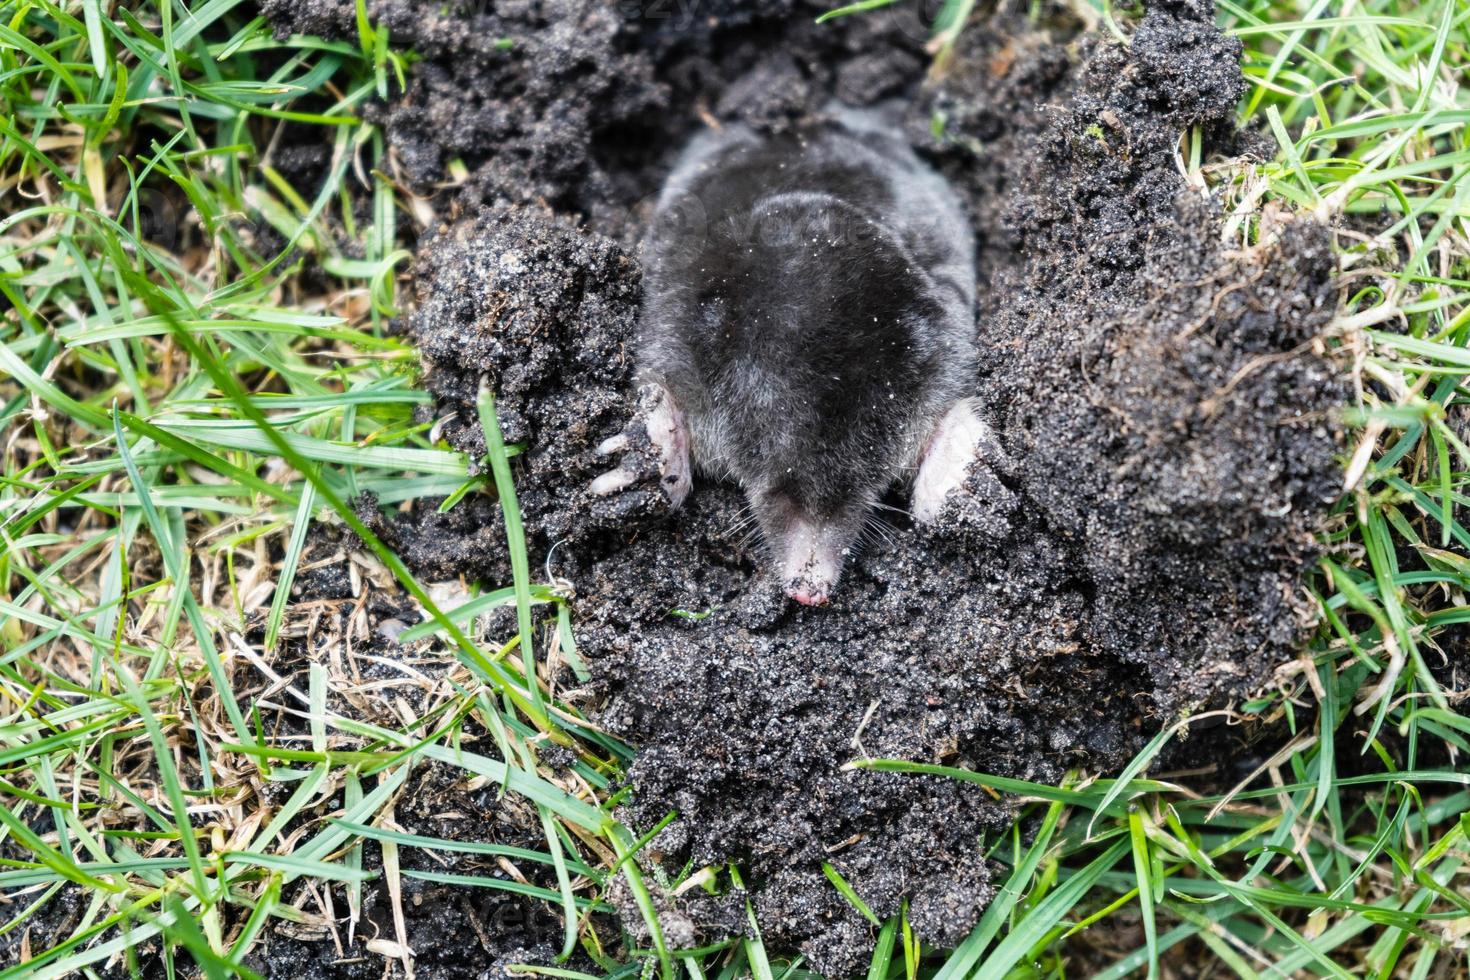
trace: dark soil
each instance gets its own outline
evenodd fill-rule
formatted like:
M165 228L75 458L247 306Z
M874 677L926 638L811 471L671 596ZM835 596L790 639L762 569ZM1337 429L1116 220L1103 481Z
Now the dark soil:
M516 963L553 963L561 948L562 916L543 902L488 887L448 885L403 876L401 894L406 944L413 952L414 976L420 980L454 980L465 976L506 978L505 966ZM373 940L397 942L392 896L379 878L364 884L360 920L349 930L342 889L335 889L337 922L330 929L322 919L266 929L245 963L263 977L297 980L378 980L386 975L402 975L392 951L373 946ZM394 821L410 833L450 840L470 840L536 849L546 848L534 811L520 812L500 799L497 785L469 789L463 771L434 764L416 769L394 807ZM401 868L509 881L511 877L493 858L403 847L398 851ZM516 871L542 887L556 888L554 875L540 865L517 861ZM377 873L383 868L378 844L363 846L363 868ZM316 896L298 885L297 893L286 897L299 907L320 913ZM330 813L344 805L339 793L321 809ZM603 935L616 935L604 925Z
M349 554L358 543L348 532L320 524L313 531L292 595L295 599L271 667L299 690L307 689L307 675L314 662L328 668L328 712L400 730L403 710L422 718L441 706L449 678L462 684L467 675L430 640L400 643L402 629L420 620L417 606L385 572L370 562L353 568ZM553 869L535 862L407 846L398 849L403 922L417 980L510 976L503 968L514 963L553 963L563 944L561 912L540 901L492 887L494 883L518 881L553 890L558 886ZM399 941L392 896L381 875L362 884L360 913L349 928L344 889L336 888L334 928L323 917L266 930L246 963L263 976L326 980L369 980L399 970L393 953L373 944ZM387 808L392 829L446 841L474 841L544 851L547 845L535 806L457 768L432 761L414 768ZM402 536L394 542L407 559L421 538L463 537L473 542L469 526L478 502L448 515L381 522L381 529ZM323 830L325 818L339 815L347 803L340 785L311 804L286 832ZM278 736L310 731L300 714L268 707L287 698L275 693L262 709L263 724ZM469 751L498 755L494 740L471 715L458 728L459 744ZM487 886L448 885L411 877L414 870L486 879ZM298 884L283 897L308 911L321 911L316 894ZM257 791L276 794L265 804L280 807L297 786L292 781L266 783ZM362 846L362 868L382 872L382 845L370 842ZM610 940L618 933L601 912L591 918L591 927ZM258 693L239 686L237 692L259 706ZM579 959L570 965L589 970L594 966Z
M1128 49L1057 16L1034 23L1002 13L966 30L946 74L931 82L911 4L814 26L811 7L778 0L747 6L716 3L683 21L593 0L495 4L494 12L385 0L369 6L397 40L426 52L408 97L381 110L407 175L427 186L457 157L473 176L438 199L445 222L423 245L416 271L419 306L407 326L423 350L445 438L473 454L484 452L473 401L482 378L494 388L507 441L526 444L514 463L536 569L556 546L551 572L576 584L578 641L606 700L599 720L638 747L626 819L642 828L679 811L650 849L670 866L739 864L768 945L801 951L825 975L861 968L875 933L822 874L829 861L881 917L907 902L918 935L940 948L961 940L993 892L981 846L1009 821L1009 809L969 783L841 769L861 756L912 758L1049 782L1072 767L1114 769L1167 721L1258 687L1294 650L1309 615L1298 584L1339 472L1330 413L1346 394L1316 340L1336 308L1326 233L1302 223L1246 253L1222 245L1216 204L1184 180L1176 160L1181 135L1197 126L1209 155L1247 154L1253 142L1233 132L1240 48L1211 25L1209 3L1158 2L1136 26ZM781 128L836 95L856 104L906 96L912 142L957 185L980 235L982 376L976 381L1017 470L1008 479L1020 503L1003 525L950 524L923 536L896 517L885 540L852 559L832 607L813 611L789 604L738 527L740 492L705 481L676 515L655 492L593 502L583 488L601 467L590 448L623 427L632 405L630 342L639 300L637 241L648 198L701 118ZM427 574L509 581L495 505L480 500L388 530ZM342 35L353 31L350 1L265 2L279 28ZM720 938L738 918L668 906L668 931L695 944Z

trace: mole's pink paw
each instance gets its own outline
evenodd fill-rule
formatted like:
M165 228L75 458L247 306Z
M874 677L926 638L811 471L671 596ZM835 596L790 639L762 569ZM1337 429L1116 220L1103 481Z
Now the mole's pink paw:
M911 513L919 524L934 525L951 510L966 524L976 524L991 534L1003 534L1009 526L1005 518L1017 505L1016 497L995 474L1009 469L1009 462L980 410L978 399L963 399L956 402L939 421L921 455L918 474L912 491Z
M624 431L607 439L597 447L596 453L606 456L620 454L618 466L598 476L589 486L589 491L595 496L608 496L632 488L644 488L654 482L675 509L680 506L692 488L688 434L683 415L667 390L660 384L651 383L640 386L638 408Z

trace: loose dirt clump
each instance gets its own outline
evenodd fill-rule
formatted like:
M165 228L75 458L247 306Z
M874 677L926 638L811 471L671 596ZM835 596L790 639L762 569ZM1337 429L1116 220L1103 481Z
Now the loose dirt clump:
M479 179L499 196L513 196L519 201L557 200L600 181L589 151L596 131L618 125L661 104L661 88L652 81L649 61L635 50L637 35L626 27L614 3L589 3L573 0L499 3L386 0L368 5L378 29L424 57L413 69L413 83L404 97L377 110L407 179L422 186L441 178L452 160L484 171ZM339 0L262 0L262 9L280 31L355 38L356 4Z
M823 873L829 863L880 917L905 903L918 935L941 948L963 938L993 892L982 849L1010 819L1008 808L966 782L845 768L850 761L893 756L1051 782L1073 767L1115 768L1165 723L1258 686L1293 652L1308 614L1298 583L1338 474L1330 413L1346 396L1319 344L1335 308L1332 257L1322 230L1294 224L1243 251L1223 244L1218 204L1182 164L1195 137L1207 158L1241 155L1252 143L1233 132L1240 47L1213 26L1208 3L1158 3L1137 25L1127 48L1052 11L1037 25L1000 15L964 32L943 76L926 82L921 33L895 12L812 25L808 10L777 1L679 24L642 17L610 22L608 3L509 4L458 29L409 25L405 0L371 8L432 52L405 102L430 117L456 84L464 119L389 132L424 175L457 153L473 168L419 252L417 309L405 325L423 351L443 437L468 453L484 453L474 405L482 379L494 392L506 441L525 446L514 462L534 563L575 584L577 637L604 700L599 721L638 747L625 817L641 828L679 812L643 856L671 867L738 864L768 945L801 950L824 975L860 970L875 933ZM630 344L639 300L638 236L647 202L688 134L712 119L780 128L836 95L857 103L906 98L911 141L955 183L979 232L981 374L975 384L1016 467L1004 477L1016 504L1003 520L920 533L897 516L849 566L832 606L814 611L789 604L766 573L760 544L742 533L739 490L703 480L679 513L649 491L594 502L584 486L603 466L591 448L624 426L634 400ZM496 507L481 500L471 518L405 524L420 567L508 581ZM695 910L660 895L670 933L707 943L738 927L745 892ZM352 5L313 0L276 23L342 32Z
M668 512L663 495L628 494L611 503L590 501L578 476L592 474L595 463L588 449L608 430L626 419L633 369L630 339L636 322L641 276L636 260L612 240L577 227L573 221L541 207L506 205L440 228L421 249L418 262L419 304L409 326L427 363L440 366L426 380L439 399L437 423L447 441L478 459L486 452L476 406L482 381L495 395L496 412L505 442L525 446L516 459L519 502L526 522L546 542L567 542L573 551L599 530L623 528L638 515ZM425 519L408 535L401 519L389 536L412 537L422 565L446 578L461 573L494 580L509 580L501 521L493 501L481 497L469 521L449 515ZM467 552L465 561L439 561L446 547Z
M1209 146L1234 149L1233 106L1242 92L1235 45L1184 10L1156 10L1140 24L1127 51L1110 43L1092 43L1077 91L1022 161L1011 222L1029 264L996 277L993 315L981 321L981 349L996 352L981 386L1000 417L1005 446L1024 464L1020 483L1036 533L1071 542L1092 605L1086 643L1147 671L1160 715L1257 682L1296 642L1306 612L1293 580L1312 552L1312 531L1338 480L1329 414L1348 395L1322 354L1320 335L1335 311L1334 262L1325 231L1309 224L1290 225L1275 242L1236 255L1221 247L1216 210L1201 190L1187 187L1174 160L1181 135L1197 126Z

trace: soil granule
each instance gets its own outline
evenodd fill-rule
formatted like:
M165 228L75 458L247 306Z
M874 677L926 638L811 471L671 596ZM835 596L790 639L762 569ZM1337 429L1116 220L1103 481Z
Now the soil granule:
M456 448L484 453L473 400L482 378L494 388L507 441L525 446L513 461L534 564L574 584L577 640L604 699L599 721L638 748L624 818L640 829L679 813L643 856L668 868L739 865L767 945L804 952L814 970L840 976L863 968L875 932L823 874L828 862L880 917L907 907L917 934L936 948L960 941L994 892L984 855L1011 812L971 783L842 768L855 758L898 757L1044 781L1119 766L1166 722L1261 686L1301 639L1310 614L1299 579L1314 556L1313 536L1339 481L1332 411L1347 395L1320 342L1337 304L1327 233L1301 221L1248 248L1223 243L1218 203L1181 169L1193 133L1209 160L1248 154L1257 141L1234 131L1239 45L1214 27L1209 3L1159 2L1135 25L1127 48L1053 10L1032 21L1002 11L964 31L944 74L930 80L914 11L890 8L817 26L803 3L717 4L683 24L591 0L495 4L491 11L387 0L368 6L396 40L426 52L407 97L380 110L409 179L427 184L458 158L471 176L438 200L444 221L423 242L415 272L418 306L406 325L423 352L441 434ZM912 143L955 184L978 230L982 369L975 386L1015 467L1005 478L1015 505L995 520L957 514L931 533L885 511L886 530L850 561L832 606L815 611L789 604L767 573L761 544L742 533L739 489L701 480L677 514L654 488L594 501L584 487L605 465L590 450L626 423L635 399L630 346L639 297L638 239L651 195L691 131L714 120L780 130L836 96L857 104L906 97ZM481 499L467 517L418 515L399 527L417 567L509 582L496 506ZM277 27L340 36L353 31L350 1L265 2ZM740 917L689 912L661 895L672 928L693 944L720 939Z

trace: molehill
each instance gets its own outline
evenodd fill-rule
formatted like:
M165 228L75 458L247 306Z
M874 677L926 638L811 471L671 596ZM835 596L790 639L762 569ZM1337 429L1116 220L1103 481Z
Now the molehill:
M1327 234L1306 222L1284 223L1250 249L1225 244L1219 203L1183 166L1196 139L1207 162L1253 156L1261 140L1235 130L1239 47L1214 26L1208 1L1153 3L1123 44L1047 4L1035 20L1000 12L970 25L937 69L924 49L926 33L910 3L814 24L815 8L788 0L633 8L607 0L552 0L460 9L414 0L368 3L394 40L423 52L407 95L379 110L406 179L428 189L457 158L470 176L432 199L441 222L424 239L414 270L418 306L404 324L422 350L442 436L467 453L484 453L473 401L482 377L495 389L506 440L526 444L514 465L534 563L574 583L577 641L596 678L601 723L638 748L626 818L641 828L679 812L643 855L646 861L740 866L767 943L804 952L815 970L840 976L862 966L874 932L822 873L829 861L880 917L907 903L915 931L936 947L961 940L992 894L980 841L1008 824L1009 809L972 785L931 777L844 770L857 757L896 757L1042 780L1117 767L1167 722L1259 687L1294 650L1310 617L1299 583L1339 474L1332 412L1347 394L1320 341L1337 306ZM836 96L854 105L903 99L913 145L959 188L979 237L981 375L974 380L1012 460L1011 510L921 534L899 516L852 561L831 607L812 611L787 602L739 525L740 491L705 481L676 515L654 489L595 502L584 486L603 467L591 447L622 428L633 406L630 344L640 295L639 240L652 196L691 131L732 119L779 130ZM497 511L483 499L458 515L401 514L381 525L425 574L510 581ZM355 29L351 0L265 0L277 29L348 37ZM668 902L665 927L672 940L706 943L741 925L730 904Z

